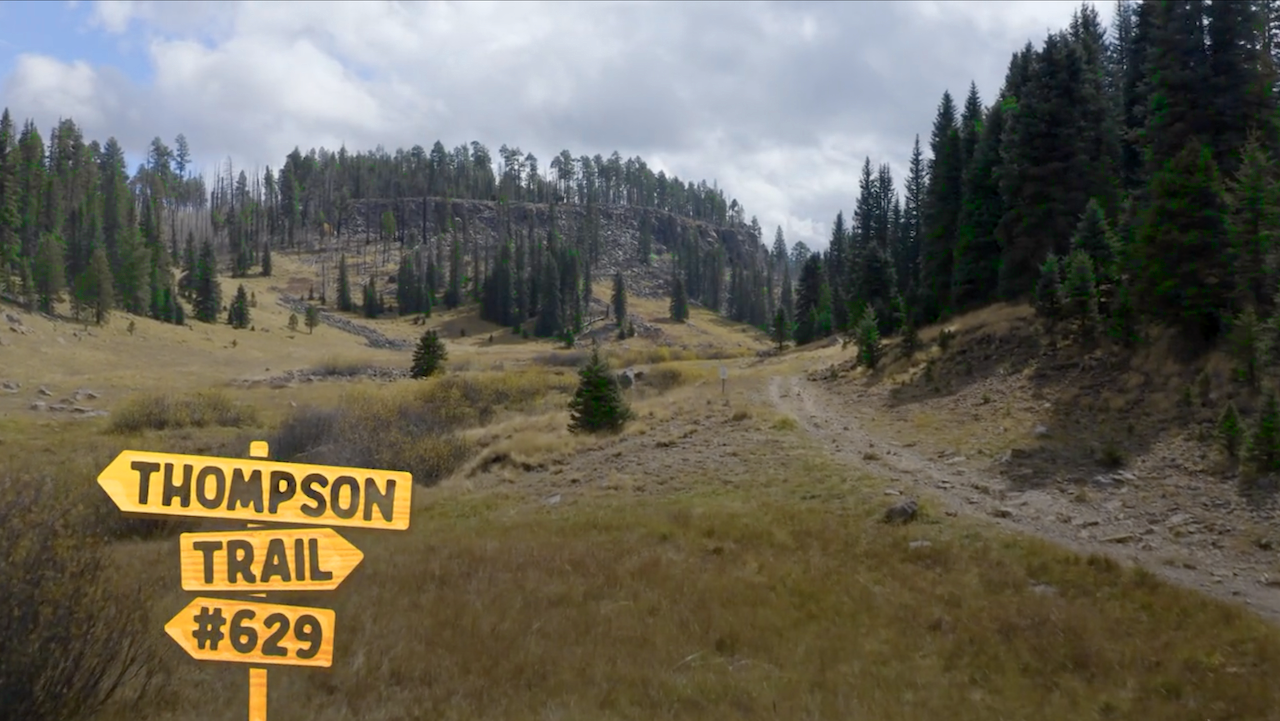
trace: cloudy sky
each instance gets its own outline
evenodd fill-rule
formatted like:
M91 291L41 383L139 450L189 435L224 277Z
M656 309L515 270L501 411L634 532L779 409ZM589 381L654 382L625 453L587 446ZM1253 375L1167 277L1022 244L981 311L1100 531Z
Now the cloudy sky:
M769 229L780 225L789 238L822 248L836 211L851 211L863 158L891 163L900 180L916 133L925 145L940 96L948 88L960 103L973 79L987 104L998 89L1011 54L1029 39L1038 45L1049 30L1065 27L1078 1L912 2L419 2L6 2L0 3L0 100L18 119L33 118L44 132L62 117L73 117L91 138L117 137L131 155L131 168L151 138L186 134L199 165L210 168L229 156L238 167L277 166L294 146L360 149L482 141L495 152L503 143L532 152L545 164L555 153L640 155L653 167L688 179L715 181ZM1112 2L1096 6L1109 24Z

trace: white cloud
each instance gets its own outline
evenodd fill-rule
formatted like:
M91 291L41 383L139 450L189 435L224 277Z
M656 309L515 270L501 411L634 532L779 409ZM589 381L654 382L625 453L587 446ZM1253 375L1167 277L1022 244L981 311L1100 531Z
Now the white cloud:
M147 47L153 76L142 86L109 68L91 66L75 58L20 57L0 97L20 117L33 117L44 127L70 115L95 139L115 135L130 152L141 153L150 138L186 134L197 157L208 165L229 156L237 166L278 166L293 146L362 149L483 141L494 151L504 143L534 152L546 164L554 153L642 155L651 165L689 180L713 180L756 215L769 233L780 224L790 240L823 247L836 210L851 211L863 158L890 163L900 179L915 133L926 139L943 89L962 99L972 78L988 103L1002 81L1009 56L1029 39L1038 44L1047 29L1065 26L1075 2L792 2L783 3L317 2L97 2L91 20L98 30Z

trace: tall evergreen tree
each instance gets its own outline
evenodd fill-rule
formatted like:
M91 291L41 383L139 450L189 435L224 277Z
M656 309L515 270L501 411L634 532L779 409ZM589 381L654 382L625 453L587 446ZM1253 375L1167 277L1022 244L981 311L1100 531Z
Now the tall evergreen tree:
M207 238L201 245L199 256L197 260L195 277L192 284L194 297L193 314L196 320L205 323L216 323L221 306L221 292L217 277L217 259L211 242Z
M1151 200L1137 240L1142 275L1140 287L1143 308L1156 319L1178 325L1192 337L1201 340L1213 340L1220 330L1221 313L1229 308L1232 289L1231 267L1223 246L1226 237L1228 211L1217 169L1209 149L1197 142L1192 142L1165 168L1156 173L1151 190Z
M922 288L921 301L925 319L932 320L950 312L951 280L958 217L962 206L961 183L963 173L960 136L958 130L955 105L949 92L944 92L935 120L930 144L933 155L923 207L921 273L925 284Z
M1271 294L1276 285L1275 270L1268 267L1280 248L1277 244L1277 234L1280 229L1280 195L1277 191L1274 164L1255 136L1251 136L1250 141L1244 145L1242 163L1236 176L1230 184L1230 220L1229 224L1231 260L1238 293L1237 306L1273 311Z
M795 308L796 316L794 338L798 347L807 344L819 338L819 306L823 290L823 274L821 256L814 252L806 260L801 270Z
M673 275L671 283L670 316L672 320L679 322L683 322L687 320L689 315L688 298L682 281L678 275Z
M615 273L613 281L613 288L610 302L619 328L623 328L625 324L627 315L627 302L625 280L620 270Z
M957 237L954 249L951 301L952 307L962 310L994 299L1000 266L1000 244L995 232L1004 211L997 175L1001 166L1000 152L1004 121L1004 110L998 101L987 113L963 181L963 202L958 221Z
M351 312L354 308L354 303L352 297L350 280L346 257L344 252L340 257L337 282L337 306L339 311L346 312Z
M41 233L37 252L34 259L32 275L35 289L36 305L41 312L51 314L55 312L55 304L62 301L62 292L65 287L65 247L62 238L55 233Z

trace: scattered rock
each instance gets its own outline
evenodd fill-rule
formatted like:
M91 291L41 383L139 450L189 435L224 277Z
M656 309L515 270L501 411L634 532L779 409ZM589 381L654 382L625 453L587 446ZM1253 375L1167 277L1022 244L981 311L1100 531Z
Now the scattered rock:
M990 511L991 515L998 518L1008 519L1013 518L1015 514L1013 510L1004 506L994 508Z
M78 400L95 400L99 398L100 394L94 391L85 389L78 389L74 392L72 397Z
M1033 434L1037 437L1044 437L1049 435L1049 430L1047 426L1041 424L1034 427Z
M919 509L918 503L913 499L908 499L900 503L894 505L887 509L882 520L886 523L896 523L905 524L916 520Z
M554 494L546 499L545 501L547 505L558 505L561 500L561 494Z
M414 345L407 341L389 338L378 330L354 321L348 318L334 315L320 309L319 314L322 323L352 334L362 337L370 347L381 349L398 350L408 350ZM305 315L308 303L301 298L297 298L281 293L278 299L278 303L301 317Z
M915 550L913 549L926 548L932 545L930 541L920 539L922 540L914 540L908 543L910 549Z
M34 401L29 407L30 410L37 411L42 411L47 410L47 404L42 401Z
M47 397L51 397L53 395L46 387L42 386L37 389L37 394L41 396Z
M1136 535L1132 533L1121 533L1102 538L1101 541L1105 543L1127 543L1136 539Z
M0 389L11 393L18 392L20 388L20 383L13 381L7 381L0 382Z
M1035 583L1029 588L1032 592L1038 595L1056 595L1058 592L1057 588L1049 584L1041 583Z

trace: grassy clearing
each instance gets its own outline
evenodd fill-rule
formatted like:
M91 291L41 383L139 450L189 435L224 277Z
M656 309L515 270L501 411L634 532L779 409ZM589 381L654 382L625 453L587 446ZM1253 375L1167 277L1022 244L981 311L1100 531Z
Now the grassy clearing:
M154 450L242 456L251 438L268 438L275 456L408 469L424 484L449 479L417 494L414 522L407 533L342 532L366 553L354 577L336 593L279 595L282 602L337 608L337 658L331 670L272 668L270 702L272 719L546 718L858 718L893 719L1271 718L1280 704L1280 632L1248 614L1098 558L1086 559L982 524L932 514L925 498L922 522L899 528L877 522L888 500L879 482L836 465L804 438L795 419L753 404L761 376L787 374L849 355L837 346L733 363L727 400L702 341L730 355L755 346L740 331L703 319L695 309L693 323L663 329L694 350L608 344L613 368L646 364L646 378L628 392L639 417L618 437L584 438L567 434L565 403L576 382L575 365L529 360L547 344L450 339L451 358L469 370L425 381L318 383L280 390L228 391L224 397L260 410L243 428L175 423L175 410L130 424ZM83 502L83 511L45 537L36 533L47 514L30 505L7 521L0 595L31 590L54 610L112 609L53 644L55 626L6 632L6 653L30 666L68 647L95 649L82 667L111 660L112 639L140 639L145 667L95 721L244 719L248 699L245 666L194 662L162 633L162 625L191 598L180 590L174 541L145 539L139 522L125 522L91 481L113 455L138 439L98 432L108 423L22 425L22 456L44 475L0 463L0 488L18 489L31 478L47 479L53 498ZM208 376L228 373L225 359L249 352L258 373L273 369L405 364L407 353L364 352L353 337L322 327L308 353L295 357L297 345L242 341L236 350L180 350ZM35 566L15 565L13 548L76 550L93 538L125 538L92 558L112 566L94 582L34 584ZM161 390L189 385L192 377L164 370L153 385ZM415 336L422 328L389 318L377 326ZM60 566L64 578L93 566ZM158 339L158 357L176 351Z
M407 534L349 533L367 555L351 584L336 593L296 600L337 608L341 646L332 671L272 669L272 717L285 719L394 718L860 718L893 719L1268 718L1280 700L1280 691L1268 680L1280 671L1280 633L1247 614L1098 558L1083 558L979 524L942 517L905 527L887 527L876 521L884 502L878 483L830 463L792 434L762 430L768 416L747 409L754 448L770 433L769 459L745 485L709 467L681 480L679 494L618 496L556 506L519 501L513 496L443 487L430 493ZM244 716L245 669L190 661L157 631L167 670L135 709L110 710L98 719L236 719ZM128 573L157 587L154 626L184 603L170 546L137 544L120 560Z

